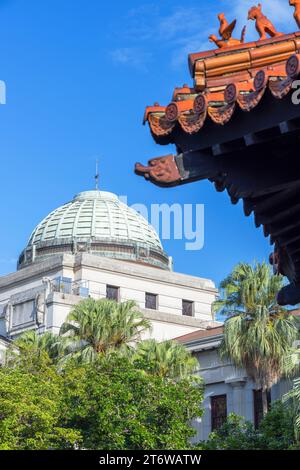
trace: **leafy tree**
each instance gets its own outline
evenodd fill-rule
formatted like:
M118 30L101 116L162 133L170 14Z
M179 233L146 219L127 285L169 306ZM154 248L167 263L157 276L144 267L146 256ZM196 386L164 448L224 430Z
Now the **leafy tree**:
M293 388L284 396L285 400L288 400L292 402L292 404L294 411L294 416L295 418L294 429L297 440L300 436L300 379L299 377L293 380Z
M88 449L190 449L190 439L195 433L191 423L193 419L202 415L201 403L203 398L202 381L190 375L196 363L182 346L170 341L159 345L155 342L147 341L133 351L132 347L144 331L149 328L149 324L135 308L133 301L120 304L110 301L94 301L90 299L78 305L71 313L62 328L62 337L56 337L49 334L40 336L33 332L25 333L14 342L9 362L0 371L0 449L61 449L74 447ZM60 351L66 354L67 360L62 368L58 360Z
M120 303L107 299L95 300L90 298L82 301L73 308L61 328L60 333L63 337L62 346L65 359L75 358L79 362L92 362L96 360L99 354L107 354L116 350L127 350L131 348L133 344L140 340L142 334L146 331L150 329L150 323L138 310L135 302L131 301Z
M198 362L184 346L171 340L159 343L153 339L149 339L139 343L133 357L133 363L138 367L152 374L162 377L176 378L191 375L199 366Z
M245 422L243 417L235 415L233 412L228 417L225 423L221 427L221 428L211 433L207 442L198 444L202 449L209 450L254 450L259 448L260 443L260 439L251 422Z
M223 298L217 301L215 307L222 313L228 316L224 326L224 337L220 350L221 357L228 357L238 367L245 368L248 374L263 393L263 410L265 415L268 411L267 398L267 391L284 376L292 373L291 363L288 359L294 342L298 336L298 332L296 319L276 303L276 294L283 282L281 277L271 275L269 267L264 263L256 263L254 267L247 264L239 264L233 271L230 276L222 282Z
M65 402L64 425L80 432L83 438L83 447L90 449L124 450L129 449L187 449L191 447L190 440L195 432L191 424L191 420L202 415L201 403L203 398L203 391L199 383L187 378L175 381L158 376L153 376L136 369L128 360L111 355L106 359L102 359L90 364L85 364L81 366L69 366L64 370L65 378Z
M63 396L64 391L62 379L58 375L53 367L49 365L49 358L41 353L37 366L26 352L25 357L19 358L19 363L15 363L13 367L0 367L0 450L24 450L63 449L73 448L81 442L80 432L64 426L61 423Z
M246 421L241 417L234 414L229 415L225 424L219 429L211 433L207 442L198 444L200 448L208 450L284 450L300 448L294 438L293 427L291 425L293 421L293 409L285 407L280 401L273 403L270 411L264 418L260 424L259 429L255 430L252 423Z
M298 446L295 440L294 429L293 422L294 424L294 409L290 406L285 407L281 401L277 401L272 404L270 412L266 415L260 424L259 428L259 432L261 435L261 447L264 448L274 450L283 450Z
M293 380L293 386L291 390L283 397L283 401L288 403L292 408L294 412L294 426L295 436L297 440L300 440L300 377L298 377ZM296 349L292 355L291 359L293 363L299 366L300 353L300 349Z
M11 351L14 352L18 351L24 354L30 354L37 357L37 358L46 353L51 360L54 361L58 360L60 346L59 337L49 332L47 332L41 335L34 330L31 330L24 333L17 338L12 344Z
M63 369L52 363L46 351L41 351L39 355L32 353L32 349L25 347L5 366L0 369L0 449L26 450L79 448L88 449L185 449L190 448L190 440L195 432L191 424L193 419L202 415L201 403L203 398L203 388L199 381L191 377L175 380L146 373L136 368L125 356L115 352L105 355L99 355L96 360L90 363L78 363L76 359L70 359Z

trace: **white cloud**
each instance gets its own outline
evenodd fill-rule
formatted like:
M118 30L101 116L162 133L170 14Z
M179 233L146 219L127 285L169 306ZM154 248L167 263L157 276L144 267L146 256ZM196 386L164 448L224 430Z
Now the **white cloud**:
M186 63L187 63L187 59L189 54L193 52L202 51L208 50L211 46L209 39L205 40L206 36L208 39L208 34L204 36L202 33L188 37L181 41L182 42L178 41L175 49L172 53L171 64L174 68L176 68Z
M169 14L162 14L159 5L155 3L145 4L129 11L124 22L125 26L121 37L123 43L127 41L128 46L115 49L111 55L114 62L118 64L130 66L141 71L146 71L149 63L156 50L164 50L169 54L171 66L176 68L186 64L188 53L204 51L212 47L208 40L208 36L213 33L217 33L219 25L217 14L223 10L230 22L236 18L238 22L234 36L239 38L243 26L247 25L246 41L258 39L258 34L255 29L255 22L247 20L249 8L259 2L255 0L221 0L215 3L215 8L206 4L200 4L196 7L174 7ZM263 0L263 12L271 19L278 30L286 33L296 30L296 25L293 16L293 8L289 6L288 0Z
M203 6L189 9L181 8L176 10L169 16L161 19L158 29L159 33L163 36L166 42L172 43L173 48L171 64L176 67L181 65L186 62L188 53L202 51L212 48L207 37L212 33L217 33L219 25L217 17L217 14L223 10L230 21L237 18L237 26L235 32L235 37L239 38L243 25L247 26L246 40L258 39L258 34L255 28L255 22L248 20L248 10L254 5L258 3L254 0L221 0L220 6L213 11L210 5L209 10ZM294 31L297 27L293 15L293 8L289 7L289 0L263 0L263 13L270 18L278 30L287 33Z
M262 3L262 11L274 24L277 29L282 32L287 33L294 31L297 27L293 15L294 9L289 6L289 0L264 0ZM258 38L258 34L255 30L255 22L247 20L248 14L248 10L253 6L258 4L258 2L251 0L223 0L224 6L228 7L228 11L232 11L232 15L237 18L238 22L240 25L248 23L247 28L248 36L251 35L250 40Z
M195 7L174 7L169 14L162 14L159 6L154 4L146 4L134 9L130 10L123 21L125 25L120 36L123 44L126 43L126 47L117 48L111 52L112 61L116 64L130 66L141 71L145 71L156 49L164 49L168 51L170 58L170 62L173 67L177 67L187 62L187 56L189 52L197 51L208 47L207 37L212 31L207 29L207 25L211 23L206 20L208 16L212 17L211 8L203 6ZM120 27L113 30L121 31ZM216 20L216 28L218 24Z
M205 10L197 8L178 8L171 14L161 19L157 26L158 34L161 40L172 49L171 56L171 64L174 68L180 66L187 61L187 57L189 53L201 50L204 50L210 47L208 37L212 30L207 26L211 23L207 20L211 15L211 13Z
M116 49L111 52L111 57L113 61L116 65L128 65L140 71L145 72L147 71L147 64L151 58L151 54L140 49L136 47L125 47Z
M167 41L172 40L180 35L188 35L192 33L199 32L200 25L204 24L203 23L203 15L201 13L199 8L178 8L168 16L161 18L160 22L159 22L157 27L159 35Z

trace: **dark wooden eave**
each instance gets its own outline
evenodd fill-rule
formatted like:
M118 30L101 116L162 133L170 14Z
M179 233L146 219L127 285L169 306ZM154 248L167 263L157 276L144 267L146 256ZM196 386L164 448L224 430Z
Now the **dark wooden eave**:
M164 166L156 171L160 158L150 161L150 167L137 166L137 174L142 174L158 186L171 186L184 184L208 178L216 187L218 191L226 190L233 204L242 199L246 217L253 213L256 226L263 226L265 236L269 236L271 243L275 245L276 261L272 258L279 272L287 276L291 284L283 289L278 296L279 303L295 305L300 302L300 133L300 105L293 105L291 93L279 100L275 99L268 90L262 100L251 112L244 112L238 109L226 125L220 126L208 120L199 133L189 135L177 126L169 137L153 136L160 145L174 143L178 153L173 159L168 159L168 178L165 177Z

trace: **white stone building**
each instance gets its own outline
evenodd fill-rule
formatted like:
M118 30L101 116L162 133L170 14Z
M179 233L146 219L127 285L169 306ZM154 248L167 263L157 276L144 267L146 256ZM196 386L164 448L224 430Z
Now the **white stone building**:
M196 423L198 440L205 440L213 428L222 422L232 410L253 422L257 421L261 412L261 400L252 383L247 377L245 371L238 371L229 363L220 362L218 349L223 333L222 324L213 320L211 306L218 293L213 282L209 280L173 272L172 263L164 251L156 233L141 215L119 201L115 194L99 191L88 191L79 194L72 201L53 211L35 228L26 247L20 255L16 272L0 277L0 364L10 342L23 332L34 329L42 334L48 330L58 335L61 325L74 305L88 296L98 299L111 298L119 301L134 300L152 324L151 336L157 340L176 339L186 345L199 360L199 373L205 380L205 415ZM271 390L271 400L277 399L287 390L288 384L282 382Z
M0 335L11 340L30 328L42 333L48 331L58 334L60 328L71 308L82 299L88 296L98 299L108 297L118 301L135 300L140 308L151 321L152 327L151 336L159 340L170 339L214 325L211 312L211 305L218 293L212 281L173 272L171 261L163 250L161 243L155 231L140 214L119 201L115 194L99 191L86 191L76 196L72 201L53 211L35 228L26 247L20 255L17 272L0 277Z
M218 350L223 337L223 326L218 326L205 330L201 330L183 336L177 339L180 343L184 344L199 361L199 367L198 374L203 378L205 386L203 408L204 406L204 414L195 424L197 435L194 441L206 440L211 432L223 424L230 413L234 413L245 418L245 420L252 422L256 428L262 418L263 407L261 390L257 390L257 388L253 382L247 375L246 371L242 369L238 369L229 361L221 361ZM279 399L291 388L291 382L287 380L283 380L273 386L268 395L268 401L270 403ZM294 311L295 315L299 315L299 311Z

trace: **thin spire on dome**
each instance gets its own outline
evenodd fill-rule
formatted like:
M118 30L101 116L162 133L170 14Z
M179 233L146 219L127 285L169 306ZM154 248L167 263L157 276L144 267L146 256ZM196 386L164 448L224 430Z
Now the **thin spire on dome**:
M99 188L99 161L100 160L96 159L96 173L94 179L95 177L95 188L98 192Z

